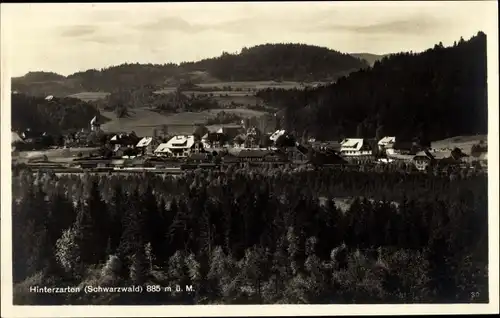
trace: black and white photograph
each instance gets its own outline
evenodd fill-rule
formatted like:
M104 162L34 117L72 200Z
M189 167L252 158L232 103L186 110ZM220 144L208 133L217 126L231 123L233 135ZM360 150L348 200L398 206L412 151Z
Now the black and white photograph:
M155 315L148 310L170 304L178 316L290 314L299 315L350 313L369 315L383 312L368 305L386 305L394 313L418 313L420 304L429 313L498 313L498 10L497 1L396 1L376 2L341 1L299 2L23 3L1 4L2 265L2 317L55 316L59 308L72 317L98 315L101 307L114 316ZM163 306L159 314L175 315Z

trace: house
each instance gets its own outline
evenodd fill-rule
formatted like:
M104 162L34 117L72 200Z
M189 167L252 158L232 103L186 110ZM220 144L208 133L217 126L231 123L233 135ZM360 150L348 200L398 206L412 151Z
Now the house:
M170 155L176 158L184 158L188 157L192 153L196 153L202 151L204 147L202 142L196 142L193 135L179 135L173 137L166 143L160 144L154 152L155 154L164 155Z
M120 134L115 134L110 140L110 144L114 145L114 151L115 151L123 147L127 147L131 148L135 146L137 146L136 145L140 139L133 133L129 134L125 133L118 133Z
M350 157L357 156L372 156L372 150L368 142L361 138L349 138L342 141L341 144L340 153L344 156Z
M136 148L140 150L143 155L146 154L152 154L154 149L153 148L153 137L144 137L137 143Z
M203 136L201 140L202 143L205 148L220 147L222 147L227 144L227 143L230 139L229 136L224 133L216 132L209 132Z
M172 154L170 151L168 146L167 143L162 143L153 151L154 155L159 156L171 156Z
M279 130L275 131L272 135L271 133L270 139L271 141L276 142L277 139L281 136L286 134L286 131L284 130Z
M436 157L427 150L426 150L418 152L415 156L414 156L412 160L416 168L421 171L425 171L430 166L428 165L433 165L437 162Z
M379 140L377 144L380 151L386 150L392 148L396 141L396 137L392 136L387 136L385 137L384 137L380 140Z
M207 128L209 131L209 133L213 133L226 135L230 139L234 139L237 135L241 133L244 128L240 125L231 125L227 124L229 125L216 125L208 126Z
M97 117L98 116L94 116L90 122L90 125L91 131L99 131L100 129L100 123Z
M418 151L422 150L413 142L409 141L400 141L398 140L391 144L389 148L385 148L386 150L386 154L389 155L416 155Z

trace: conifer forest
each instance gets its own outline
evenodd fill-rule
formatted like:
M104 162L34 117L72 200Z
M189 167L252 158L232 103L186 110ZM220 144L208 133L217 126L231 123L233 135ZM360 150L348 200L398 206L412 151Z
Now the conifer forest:
M194 170L180 176L138 175L56 175L50 172L34 174L26 170L14 171L12 185L13 261L14 305L81 304L106 305L141 304L145 305L174 304L329 304L488 303L488 224L487 175L473 173L409 173L395 169L382 172L373 170L355 171L349 169L292 171L283 168L237 169L231 167L221 171ZM84 293L84 286L116 287L143 286L143 293ZM30 293L32 286L80 286L80 293ZM352 198L350 207L342 207L334 198Z

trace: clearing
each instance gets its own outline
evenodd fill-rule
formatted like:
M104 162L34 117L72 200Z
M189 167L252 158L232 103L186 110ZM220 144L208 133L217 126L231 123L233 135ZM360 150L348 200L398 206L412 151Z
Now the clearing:
M155 128L160 133L164 125L168 126L168 134L189 134L193 132L195 123L203 123L209 118L213 117L218 113L222 111L229 113L235 113L242 117L261 116L265 112L241 108L227 109L213 109L201 112L185 112L173 114L163 114L144 108L130 109L130 117L118 118L114 112L104 111L100 113L111 120L101 126L104 131L109 132L130 132L134 131L138 136L152 136Z
M456 147L460 148L465 154L470 154L472 146L483 140L486 145L488 139L487 135L475 135L471 136L457 136L438 141L431 142L431 147L437 150L448 151L453 149Z
M84 101L93 101L97 100L102 99L109 95L111 93L103 92L80 92L82 93L78 93L71 95L67 96L73 98L77 98Z

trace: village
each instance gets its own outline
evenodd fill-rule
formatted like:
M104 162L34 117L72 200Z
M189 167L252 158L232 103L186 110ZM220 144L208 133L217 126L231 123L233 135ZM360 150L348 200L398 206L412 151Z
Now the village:
M114 170L168 172L201 168L210 169L231 166L247 167L254 166L318 167L339 166L393 165L423 172L436 168L441 171L456 169L472 168L477 171L487 171L487 147L483 142L473 145L468 154L458 147L451 149L434 149L427 145L420 144L418 140L408 141L397 140L393 135L380 138L346 138L340 141L299 140L291 133L277 127L274 132L264 133L242 121L240 125L221 125L215 129L209 129L204 126L193 125L193 133L189 135L158 135L155 129L152 136L138 136L133 132L106 132L102 130L97 115L89 122L89 128L61 136L52 135L45 132L35 132L28 129L22 132L12 132L12 147L13 165L23 163L36 170L43 169L62 171L93 169L104 171ZM46 149L58 149L63 151L56 159L42 154ZM32 156L23 161L20 153L38 151L42 156ZM83 150L72 154L73 149Z

